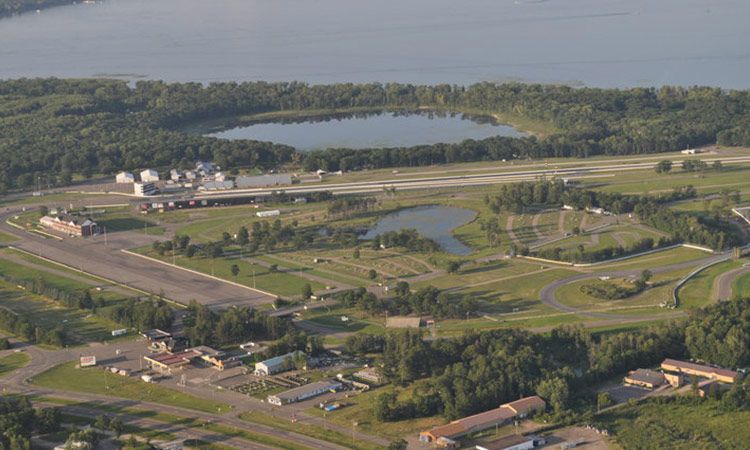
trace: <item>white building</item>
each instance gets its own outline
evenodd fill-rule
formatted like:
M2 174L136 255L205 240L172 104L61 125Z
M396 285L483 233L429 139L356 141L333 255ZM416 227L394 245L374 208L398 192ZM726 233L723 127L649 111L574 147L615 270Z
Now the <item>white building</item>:
M303 352L299 351L289 353L272 358L256 363L254 373L257 376L266 376L271 375L289 370L294 366L294 361L295 357L305 356Z
M158 190L153 182L135 182L134 185L134 195L142 197L149 196L157 194Z
M116 183L133 183L135 182L135 178L133 174L132 173L123 171L123 172L118 173L116 176Z
M257 218L258 217L270 217L279 216L280 214L280 210L269 210L265 211L260 211L256 213Z
M154 182L159 181L159 175L157 171L152 169L146 169L142 171L141 171L140 175L142 183L143 182Z
M318 381L282 392L278 394L268 396L267 399L270 404L280 406L291 403L302 401L329 392L335 392L343 387L342 383L333 381Z

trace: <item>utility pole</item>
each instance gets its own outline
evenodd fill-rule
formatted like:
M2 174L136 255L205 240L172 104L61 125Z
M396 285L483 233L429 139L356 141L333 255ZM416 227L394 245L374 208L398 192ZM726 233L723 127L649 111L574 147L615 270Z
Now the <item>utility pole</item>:
M256 289L256 284L255 273L255 269L253 269L253 288Z
M108 246L108 242L107 235L106 226L103 226L104 236L105 242L105 246Z

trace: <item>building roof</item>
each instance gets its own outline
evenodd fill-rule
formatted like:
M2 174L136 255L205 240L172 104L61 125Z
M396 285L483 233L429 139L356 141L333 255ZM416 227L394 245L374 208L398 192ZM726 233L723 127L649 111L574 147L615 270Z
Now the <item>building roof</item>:
M655 385L659 385L665 383L665 378L663 373L657 371L653 371L648 369L636 369L638 370L631 371L626 378L629 379L640 382Z
M464 425L460 422L456 421L440 426L436 427L426 432L423 432L423 434L429 434L435 439L443 437L448 437L448 438L460 436L464 434L468 431Z
M413 317L395 316L393 317L388 317L386 320L386 328L419 328L421 323L421 317Z
M502 405L508 407L512 409L516 414L523 414L533 410L543 409L546 408L546 404L544 400L537 396L530 396Z
M526 442L532 441L535 439L532 437L520 435L510 435L488 442L475 445L477 449L488 450L503 450L517 445Z
M267 367L271 367L280 365L284 364L288 358L293 358L297 354L305 354L301 351L297 351L278 356L256 363L256 367L258 364L262 364Z
M186 351L174 354L167 352L158 353L153 355L148 355L144 357L145 359L156 362L162 365L168 366L181 365L200 355L199 353L191 350L186 350Z
M500 422L511 419L516 416L516 412L507 405L502 405L501 407L463 418L458 420L465 428L470 429L497 422Z
M678 369L682 370L686 369L698 372L702 372L708 374L712 374L726 377L735 378L738 376L738 372L726 369L719 368L688 362L671 359L665 359L662 363L663 369L665 365L678 368Z
M145 337L150 340L156 340L165 339L171 337L172 335L171 333L158 329L146 330L148 331L141 332L141 335Z
M283 184L292 184L292 179L290 174L264 174L266 175L253 176L243 175L236 177L236 183L239 188L243 188L263 186L269 186Z
M332 389L338 389L343 385L339 382L333 381L318 381L291 389L271 396L284 400L294 400L312 393Z
M203 356L212 357L217 357L221 356L224 352L214 349L208 346L203 345L201 346L197 346L190 349L190 350L198 352Z

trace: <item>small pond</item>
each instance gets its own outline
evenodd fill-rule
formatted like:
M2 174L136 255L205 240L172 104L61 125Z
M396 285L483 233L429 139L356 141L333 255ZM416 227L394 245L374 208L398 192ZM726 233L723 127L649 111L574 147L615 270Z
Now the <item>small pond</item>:
M288 119L269 122L258 122L208 134L208 136L227 139L248 139L273 142L292 146L303 151L331 148L351 148L358 149L371 148L404 147L441 143L456 143L468 139L479 140L495 136L508 136L517 137L525 134L509 126L500 124L491 116L476 116L457 113L442 113L427 111L409 112L380 111L382 112L327 116L323 117Z
M458 255L469 255L473 250L461 242L452 235L452 230L473 220L477 213L473 210L440 205L432 205L430 206L422 206L405 209L388 215L379 220L363 237L363 239L372 239L377 235L387 232L413 228L421 235L438 243L445 252Z

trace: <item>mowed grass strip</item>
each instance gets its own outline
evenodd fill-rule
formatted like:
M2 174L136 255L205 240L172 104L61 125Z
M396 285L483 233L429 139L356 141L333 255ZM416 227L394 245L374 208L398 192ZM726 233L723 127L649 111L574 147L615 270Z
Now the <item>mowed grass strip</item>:
M0 232L0 244L8 243L13 242L18 240L17 238L11 235L6 233Z
M10 355L0 358L0 377L1 377L25 366L29 363L30 357L25 353L22 352L18 353L14 353Z
M383 448L367 442L359 441L353 442L352 437L317 425L306 424L299 421L295 422L276 416L270 416L264 413L256 413L251 411L238 415L242 420L296 433L340 445L347 448L367 450L375 450Z
M717 264L706 269L694 276L678 290L678 296L681 307L692 308L702 307L713 301L713 290L715 279L723 273L742 266L743 261L730 260Z
M176 407L185 408L208 413L227 412L231 409L230 405L197 397L155 384L148 384L136 379L114 375L100 368L76 368L75 362L69 362L54 367L34 377L30 383L38 386L56 389L117 397L133 400L157 403Z

